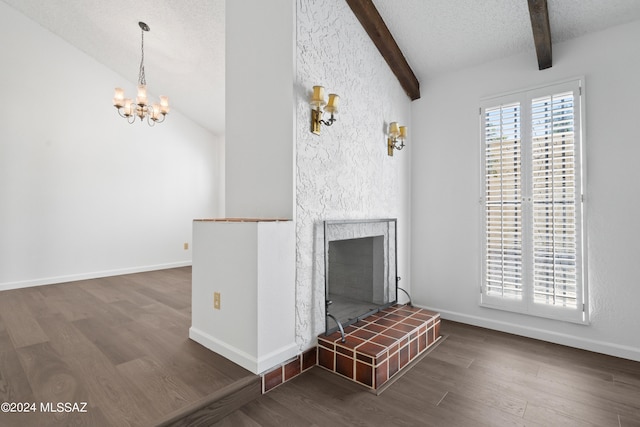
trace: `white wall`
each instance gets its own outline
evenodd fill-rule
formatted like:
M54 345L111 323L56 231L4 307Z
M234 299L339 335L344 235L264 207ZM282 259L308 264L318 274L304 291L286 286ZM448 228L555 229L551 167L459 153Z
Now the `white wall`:
M150 128L145 124L128 125L111 105L114 86L120 86L132 94L134 85L0 1L0 56L2 60L0 118L0 289L26 286L190 264L192 251L183 249L183 243L191 241L192 218L221 216L219 163L223 140L196 125L174 110L163 124ZM136 69L126 79L136 79Z
M640 21L553 46L553 68L538 72L534 51L434 78L422 83L422 98L414 103L412 110L413 135L412 248L412 289L415 303L438 310L446 318L629 358L640 361L640 337L638 333L640 290L637 265L640 258L640 237L638 221L640 206L640 178L639 174L640 142L637 131L640 109L638 99L640 92L640 57L637 53L637 42L640 38ZM584 74L586 80L585 135L587 170L586 204L591 324L586 326L526 316L479 307L480 266L479 155L479 100L484 97L554 82Z
M296 206L297 246L296 325L297 341L302 349L314 345L316 336L325 330L324 285L322 267L318 262L324 249L313 242L322 242L319 224L326 219L398 218L398 273L403 279L400 285L409 288L409 281L410 163L415 144L412 134L409 99L384 60L346 3L341 0L323 0L313 1L297 0L297 75L295 83L296 107ZM330 127L323 126L319 136L310 132L310 97L313 85L323 85L328 93L338 93L341 99L338 121ZM387 155L385 128L393 120L409 126L408 146L392 158Z
M227 1L225 10L226 28L226 83L226 217L293 218L294 204L294 144L293 139L294 119L293 104L295 9L293 0L246 0L242 1Z

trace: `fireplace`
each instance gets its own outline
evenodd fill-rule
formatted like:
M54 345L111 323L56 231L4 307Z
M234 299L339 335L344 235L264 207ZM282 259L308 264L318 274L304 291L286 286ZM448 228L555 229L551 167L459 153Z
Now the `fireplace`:
M397 300L397 228L396 219L376 219L372 220L324 221L324 265L326 321L324 333L318 336L316 360L319 366L349 379L379 393L421 359L440 339L440 314L410 305L398 305Z
M397 298L396 237L396 219L371 219L373 220L324 221L325 257L325 283L326 333L329 334L394 304Z

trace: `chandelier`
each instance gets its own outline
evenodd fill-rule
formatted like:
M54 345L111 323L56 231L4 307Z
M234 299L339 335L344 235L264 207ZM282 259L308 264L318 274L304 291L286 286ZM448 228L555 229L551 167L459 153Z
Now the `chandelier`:
M143 22L138 22L141 29L141 60L139 70L137 93L135 102L130 98L125 98L123 88L115 88L115 94L113 100L113 104L117 109L120 116L126 119L131 124L135 122L137 116L142 122L145 118L149 126L153 126L157 123L162 123L169 112L168 96L160 96L160 104L149 104L147 99L145 69L144 68L144 33L149 31L150 27Z

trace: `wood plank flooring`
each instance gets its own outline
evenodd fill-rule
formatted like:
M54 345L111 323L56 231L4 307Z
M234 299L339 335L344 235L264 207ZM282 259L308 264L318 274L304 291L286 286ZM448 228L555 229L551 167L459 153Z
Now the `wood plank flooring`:
M640 363L446 321L442 321L442 331L448 338L379 396L318 366L245 405L214 424L209 421L212 415L229 413L227 409L211 402L211 396L222 395L235 384L252 384L249 372L189 340L191 271L189 267L0 292L0 402L34 402L39 406L35 413L0 413L0 426L147 426L162 423L166 425L263 426L522 426L640 426ZM87 402L87 413L41 413L39 405L51 402ZM180 419L180 410L202 406L203 410L188 419Z
M0 402L35 403L37 411L30 413L0 413L0 426L149 426L237 382L255 375L188 339L188 332L191 322L191 267L173 269L0 292ZM87 402L86 413L42 412L40 406L49 402L76 403Z
M337 375L316 367L255 400L216 423L215 427L320 426L605 426L619 427L640 426L640 363L447 321L442 321L442 333L448 335L446 340L379 396Z

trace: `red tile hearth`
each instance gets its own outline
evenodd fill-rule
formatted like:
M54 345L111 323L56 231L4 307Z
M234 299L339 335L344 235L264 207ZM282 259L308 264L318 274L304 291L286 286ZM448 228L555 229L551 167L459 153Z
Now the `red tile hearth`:
M378 389L439 340L440 314L424 309L402 305L394 305L368 317L345 329L346 342L342 344L340 332L336 332L327 336L323 335L318 336L318 365L374 390Z

